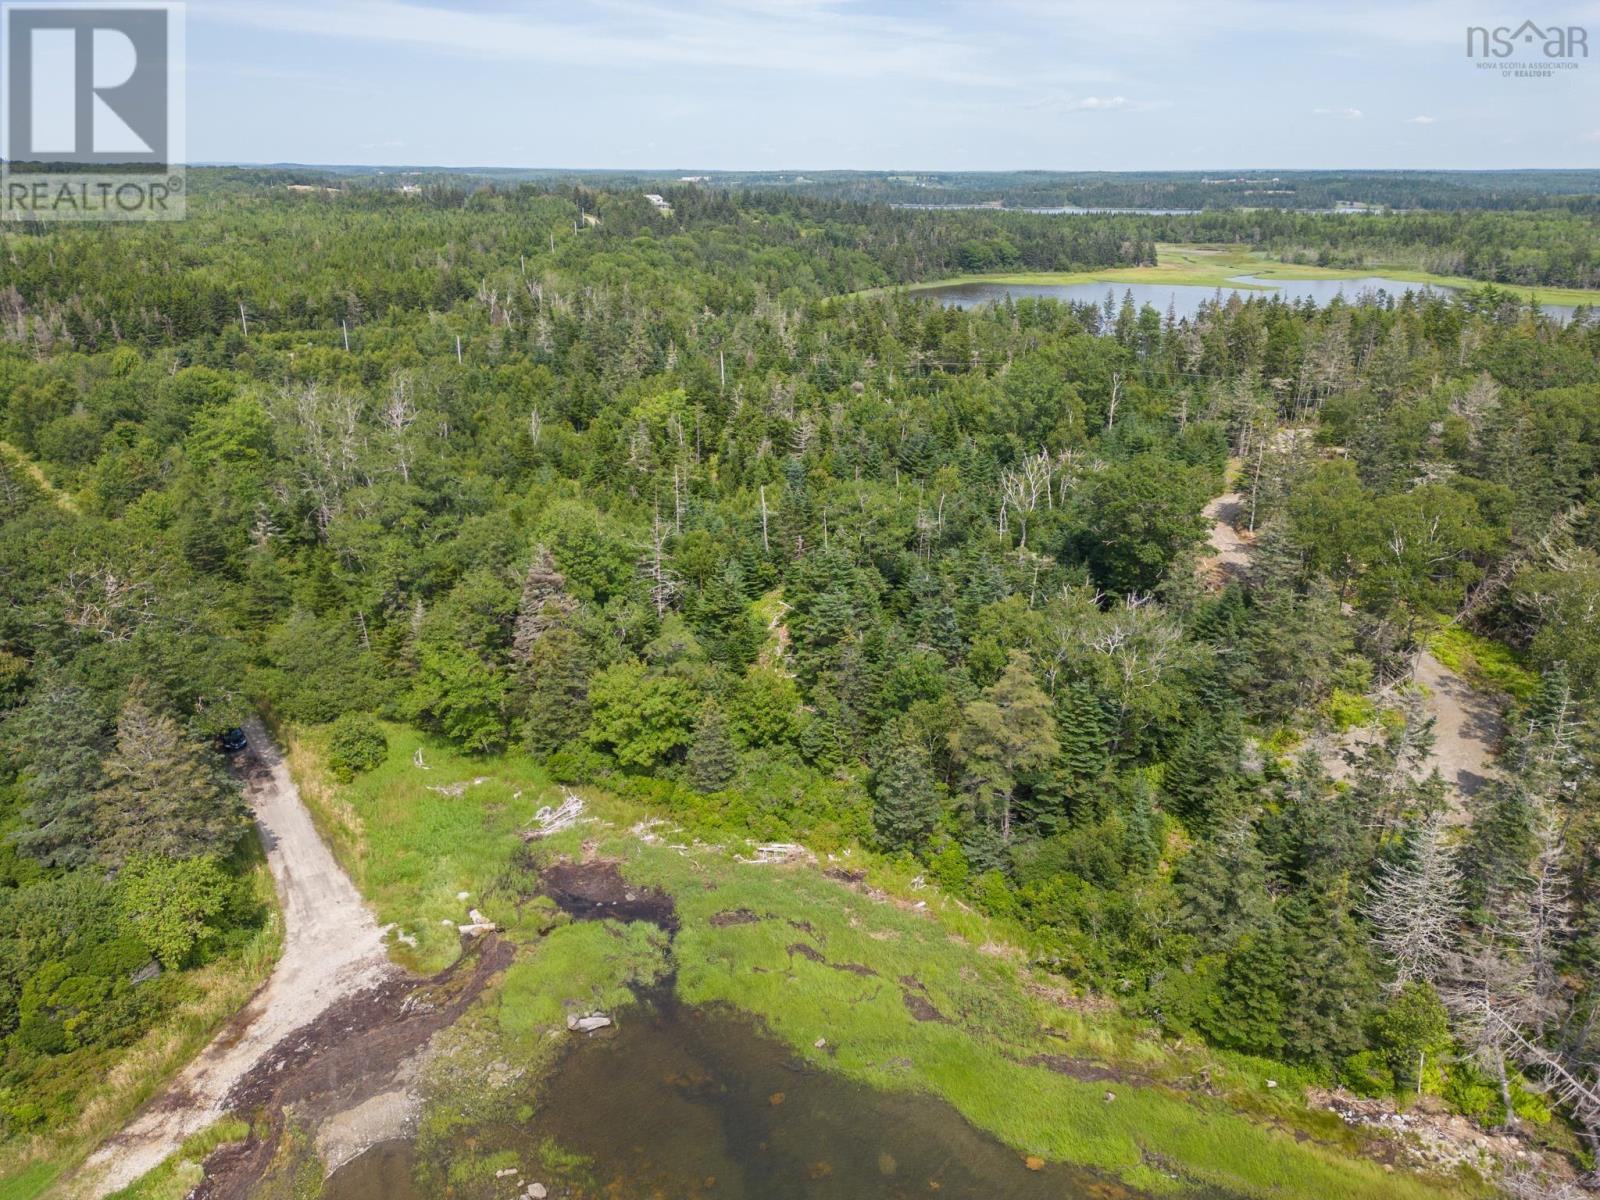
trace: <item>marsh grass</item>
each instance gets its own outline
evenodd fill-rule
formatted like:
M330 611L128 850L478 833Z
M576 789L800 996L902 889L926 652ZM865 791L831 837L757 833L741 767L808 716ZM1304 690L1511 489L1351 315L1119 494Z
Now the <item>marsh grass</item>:
M667 890L676 902L680 929L671 950L678 994L687 1003L724 1005L751 1014L807 1060L877 1088L933 1093L1022 1154L1098 1167L1150 1191L1170 1193L1201 1184L1242 1196L1343 1200L1404 1200L1477 1194L1475 1183L1393 1174L1353 1153L1357 1135L1303 1105L1303 1079L1289 1067L1165 1040L1102 1002L1074 1003L1059 981L1036 975L1003 927L919 882L909 866L851 850L830 863L845 879L825 875L830 864L762 866L737 861L740 844L706 845L690 830L639 824L653 815L633 803L585 790L591 822L534 843L535 859L596 856L618 860L628 881ZM580 1008L615 1009L666 968L662 935L650 926L563 922L531 894L537 862L528 860L519 831L556 792L538 769L519 758L468 760L411 731L391 726L389 761L349 786L306 789L314 805L350 806L358 878L384 919L416 932L418 962L441 966L455 950L455 933L440 922L462 909L455 893L466 889L524 945L504 979L453 1034L459 1047L443 1076L474 1082L461 1099L433 1103L424 1137L458 1136L473 1120L478 1097L498 1094L489 1066L504 1057L534 1077L557 1059L567 1012ZM1041 1054L1074 1057L1123 1073L1089 1083L1027 1061ZM296 770L315 767L314 737L299 736ZM426 789L480 777L484 780L453 798ZM418 745L431 771L411 765ZM920 997L921 1020L905 1000Z
M1240 291L1267 290L1266 286L1234 283L1236 276L1251 275L1264 280L1352 280L1377 275L1405 282L1460 289L1484 288L1489 281L1460 276L1442 276L1403 265L1378 263L1355 269L1333 268L1283 262L1239 244L1181 244L1159 243L1156 265L1074 272L990 273L950 277L904 286L907 293L962 283L1057 285L1103 283L1111 287L1132 283L1160 283L1227 288ZM1600 305L1600 290L1494 284L1525 302L1536 301L1549 304ZM874 288L851 294L862 297L883 294L900 289Z

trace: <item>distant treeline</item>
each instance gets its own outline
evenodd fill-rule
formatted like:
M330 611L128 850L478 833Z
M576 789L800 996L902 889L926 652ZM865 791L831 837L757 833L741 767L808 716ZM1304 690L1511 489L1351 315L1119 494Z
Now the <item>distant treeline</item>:
M965 172L825 171L753 172L697 171L691 168L618 170L492 169L454 170L432 167L312 167L278 164L257 168L228 167L212 169L213 180L253 186L268 178L301 183L346 181L352 186L411 184L454 187L530 183L559 189L581 184L618 192L635 186L657 191L681 182L723 190L779 190L790 195L878 204L996 204L1008 208L1055 207L1170 209L1257 208L1311 210L1355 205L1427 210L1558 208L1591 215L1600 212L1600 170L1413 171L1296 171L1265 168L1175 172Z

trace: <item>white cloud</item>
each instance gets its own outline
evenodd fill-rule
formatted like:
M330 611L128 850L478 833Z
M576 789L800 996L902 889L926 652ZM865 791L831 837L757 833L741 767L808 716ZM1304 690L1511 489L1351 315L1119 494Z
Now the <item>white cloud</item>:
M311 0L219 0L206 6L202 17L303 38L335 38L403 44L478 57L568 65L625 66L731 67L868 78L901 77L1012 89L1020 85L1014 75L988 65L959 29L932 19L878 15L826 0L794 0L762 5L744 0L710 0L680 7L651 0L623 0L569 8L555 6L524 13L502 8L484 11L450 7L442 0L349 0L335 5Z
M1437 118L1427 115L1420 115L1405 119L1405 123L1422 126L1429 126L1437 123Z
M1070 101L1065 105L1066 111L1105 111L1129 108L1131 103L1126 97L1118 95L1109 97L1087 96Z
M1581 140L1592 142L1600 142L1600 129L1596 129L1581 135Z
M1312 110L1314 115L1332 117L1350 120L1362 119L1363 115L1362 110L1352 107L1319 107Z

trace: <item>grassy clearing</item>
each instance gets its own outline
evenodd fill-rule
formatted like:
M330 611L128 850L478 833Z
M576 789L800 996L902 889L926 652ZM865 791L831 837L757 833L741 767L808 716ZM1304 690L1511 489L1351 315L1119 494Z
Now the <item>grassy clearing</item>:
M1292 1069L1168 1042L1094 1004L1075 1003L1030 973L1021 955L987 919L913 881L902 867L852 852L836 862L869 872L857 887L826 876L820 866L764 867L738 862L738 846L705 846L684 832L639 836L643 811L614 797L586 792L592 820L537 844L540 857L599 855L619 860L629 881L672 893L682 926L673 949L679 992L688 1003L723 1003L758 1016L771 1031L813 1062L879 1088L931 1092L1022 1153L1103 1168L1139 1186L1170 1193L1182 1181L1207 1183L1241 1195L1326 1200L1407 1200L1476 1193L1474 1185L1392 1174L1350 1153L1355 1136L1327 1114L1309 1112ZM555 793L536 768L519 759L467 760L409 730L390 728L390 760L355 784L304 786L317 761L314 735L295 736L293 763L311 802L349 830L340 846L383 918L416 933L418 963L440 965L454 950L455 934L440 922L459 913L462 889L526 946L497 989L451 1035L440 1078L450 1094L435 1099L423 1136L453 1136L473 1121L484 1097L501 1094L506 1060L521 1078L547 1068L569 1010L615 1007L663 969L663 941L655 929L606 923L555 924L547 902L532 898L532 866L519 858L519 830ZM1092 1059L1126 1072L1118 1082L1083 1082L1026 1060L1041 1053ZM1180 1090L1203 1070L1217 1098ZM457 797L427 789L477 779ZM740 909L757 919L712 923L712 917ZM919 1020L904 997L909 992L926 1005ZM418 746L432 771L412 765ZM1268 1073L1283 1085L1268 1091Z
M1472 633L1456 625L1445 625L1430 637L1427 647L1445 667L1464 678L1474 687L1483 690L1503 693L1523 702L1531 700L1539 687L1538 675L1528 668L1514 650L1504 644Z
M219 1029L239 1011L270 974L280 952L282 931L273 884L263 856L259 858L251 877L257 898L268 907L269 917L262 929L245 945L186 975L190 999L165 1017L128 1048L110 1053L79 1115L71 1125L48 1132L0 1153L0 1200L32 1200L36 1197L68 1195L67 1185L57 1188L103 1139L122 1127L139 1107L156 1094L213 1038Z
M535 936L549 921L533 908L521 919L515 911L491 910L483 898L503 883L522 841L519 835L542 805L561 802L560 792L531 761L514 756L487 762L467 758L403 725L386 725L390 751L387 762L348 785L335 785L323 767L325 748L320 730L283 730L289 765L318 826L383 923L395 925L394 958L417 971L430 973L450 964L460 951L456 923L465 921L468 904L480 905L514 935ZM418 767L414 756L420 749L427 768Z
M1377 264L1359 269L1342 269L1285 263L1240 245L1160 244L1157 248L1157 265L1076 272L994 273L951 277L894 288L877 288L853 294L862 297L902 290L910 293L964 283L1039 285L1162 283L1194 286L1223 287L1238 291L1264 290L1267 285L1240 284L1233 281L1242 274L1266 280L1347 280L1379 275L1407 282L1462 289L1482 287L1487 281L1458 276L1444 276L1396 265ZM1571 305L1600 305L1600 290L1497 285L1527 301Z

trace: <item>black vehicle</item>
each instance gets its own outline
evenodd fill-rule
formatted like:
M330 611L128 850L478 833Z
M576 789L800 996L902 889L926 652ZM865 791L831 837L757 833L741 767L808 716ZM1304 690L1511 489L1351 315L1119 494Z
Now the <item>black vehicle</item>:
M241 752L248 748L248 740L242 728L234 727L224 732L218 739L218 745L222 752L229 755L233 755Z

